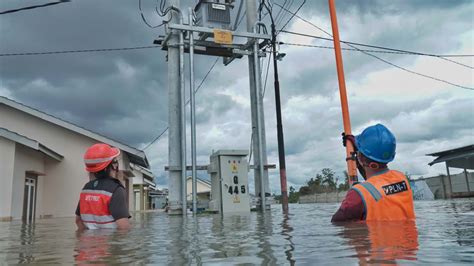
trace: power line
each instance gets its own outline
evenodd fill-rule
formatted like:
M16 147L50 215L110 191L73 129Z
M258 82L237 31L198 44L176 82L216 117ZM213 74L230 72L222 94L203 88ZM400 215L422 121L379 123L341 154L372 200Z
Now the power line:
M283 22L284 19L288 13L284 13L279 19L275 19L275 26ZM289 10L291 10L291 8L295 1L293 0L291 0L290 4L289 2L286 8Z
M164 130L149 143L142 149L143 151L147 149L154 143L159 139L168 131L169 127L168 125Z
M449 54L445 55L424 53L398 49L386 47L372 45L341 40L340 42L344 43L349 44L366 47L370 48L374 48L396 52L400 52L400 54L409 54L425 56L442 57L474 57L474 54ZM307 37L317 39L325 40L329 41L333 41L333 39L331 38L327 38L319 36L301 33L283 30L280 32ZM307 21L306 21L304 22L311 23Z
M277 21L280 17L280 15L283 10L281 7L280 9L276 15L275 17L275 21ZM283 6L285 6L288 0L285 0L283 4Z
M150 28L156 28L160 27L169 22L170 21L163 20L163 22L157 25L153 26L150 24L149 24L144 15L142 9L141 4L141 0L138 0L139 9L141 17L144 23ZM163 17L165 15L172 9L170 8L169 8L161 12L164 12L162 16L159 11L163 9L158 10L157 6L156 8L157 14ZM161 6L163 4L160 4L160 8Z
M440 58L440 59L451 62L458 65L472 69L474 69L474 67L464 64L444 57L453 57L457 55L440 55L439 55L424 53L410 51L398 49L372 45L356 43L355 42L343 41L342 40L339 42L345 43L349 45L350 44L373 48L388 50L392 51L401 52L418 55L428 56ZM319 27L311 22L294 13L298 18L309 24L310 24L325 33L332 37L332 35L328 32ZM332 38L327 38L316 36L312 36L310 37L331 41L333 41ZM287 12L292 14L292 12L282 6L279 6ZM284 31L282 27L281 31L288 33L292 33L293 32ZM474 56L474 55L458 55L459 56ZM304 36L304 34L300 34L298 35ZM278 5L277 3L274 4Z
M197 93L202 86L205 81L217 63L219 59L217 57L213 64L203 78L198 86L195 90L195 93ZM159 134L149 143L141 150L145 150L148 149L151 145L157 141L168 131L169 127L168 125L163 131ZM188 99L185 104L186 105L189 103L190 99Z
M243 12L242 16L239 21L236 27L236 30L238 28L243 20L246 16L246 10L244 10L244 14Z
M159 46L138 46L136 47L108 48L98 49L92 49L70 50L57 51L37 52L8 53L0 54L0 57L17 56L47 55L58 54L78 53L97 52L121 51L132 50L148 49L155 48L162 48ZM348 43L360 46L369 47L373 47L385 50L389 50L386 52L374 50L363 50L369 52L388 53L397 54L418 55L422 56L443 57L473 57L474 55L466 54L450 55L446 55L428 54L424 53L407 51L389 48L364 44L351 42L340 41L344 43ZM280 32L296 35L318 39L333 40L329 38L326 38L318 36L288 31L283 30ZM305 46L312 47L311 45L307 45L292 43L283 43L279 43L282 44L300 46ZM333 49L333 47L327 46L315 46L313 47L327 48ZM343 50L357 50L355 49L343 48ZM471 68L471 66L467 66Z
M42 55L62 54L77 53L98 52L120 51L135 50L145 49L158 48L162 48L159 46L153 45L155 46L145 46L131 47L113 48L93 49L71 50L58 51L38 52L34 52L12 53L8 53L0 54L0 57L17 56L21 56Z
M304 0L302 3L294 13L289 11L285 8L281 6L280 7L291 14L293 15L290 18L278 32L278 33L285 28L292 19L296 16L297 16L297 14L304 5L306 2L306 0ZM277 3L274 4L278 5Z
M244 3L244 1L240 1L240 2L237 14L236 13L235 21L233 26L233 30L237 30L238 26L242 20L240 20L240 16ZM245 15L242 16L242 17L243 18ZM236 23L239 22L239 24Z
M267 65L267 68L265 76L264 89L263 87L262 97L265 97L266 88L267 82L269 71L269 67L272 55L273 54L269 54Z
M356 45L358 46L374 48L383 50L392 51L393 54L403 54L414 55L434 57L448 61L459 65L467 68L474 69L474 67L464 64L444 57L449 57L462 56L464 57L469 56L474 56L474 55L441 55L424 53L411 51L392 48L385 47L366 44L358 43L347 41L340 40L341 43L344 43L352 47L351 45ZM333 38L328 38L312 35L283 30L280 32L296 35L307 37L324 40L333 41ZM311 22L306 22L309 23ZM363 50L366 51L368 50Z
M410 55L417 55L417 54L406 52L387 51L385 50L372 50L362 49L346 48L342 48L341 46L341 50L350 51L359 51L359 52L363 51L373 53L395 54ZM321 48L328 49L334 49L334 47L332 46L312 45L308 44L294 43L283 42L279 42L280 45L301 46L299 47Z
M387 64L410 73L430 79L434 80L451 85L457 87L470 90L474 90L474 88L464 86L460 85L441 79L431 76L417 72L413 71L395 64L370 53L363 51L355 46L346 42L345 43L345 44L367 55L377 59ZM302 18L295 13L292 13L291 11L284 9L286 11L291 13L304 21L309 24L327 34L332 37L330 33L319 27L313 23ZM277 3L274 4L278 5Z
M67 2L70 2L70 0L60 0L60 1L49 3L44 4L40 5L29 6L21 8L4 11L0 12L0 15L11 13L13 13L21 11L34 9L44 7L55 5Z

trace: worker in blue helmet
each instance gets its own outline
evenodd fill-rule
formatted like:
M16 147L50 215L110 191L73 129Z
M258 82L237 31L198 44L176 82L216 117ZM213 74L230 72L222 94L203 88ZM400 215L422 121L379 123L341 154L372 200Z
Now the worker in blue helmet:
M355 184L348 192L339 209L332 218L333 222L356 220L377 221L411 220L415 219L413 207L413 198L411 189L406 176L402 173L388 168L388 163L394 160L396 152L396 139L390 130L382 124L376 124L365 129L361 134L356 136L348 135L343 135L343 144L345 145L347 141L351 141L356 151L356 161L358 170L365 180L365 182Z

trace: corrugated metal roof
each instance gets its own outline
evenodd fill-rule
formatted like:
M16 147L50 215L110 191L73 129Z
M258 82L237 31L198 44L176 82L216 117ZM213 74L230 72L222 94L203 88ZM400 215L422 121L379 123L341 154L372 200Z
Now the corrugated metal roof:
M460 153L474 151L474 145L468 145L466 146L460 147L447 150L437 152L429 154L425 154L428 156L442 156L453 153Z
M438 163L445 162L451 167L463 168L468 169L474 169L474 145L470 145L462 147L429 154L426 155L438 157L428 164L431 166Z

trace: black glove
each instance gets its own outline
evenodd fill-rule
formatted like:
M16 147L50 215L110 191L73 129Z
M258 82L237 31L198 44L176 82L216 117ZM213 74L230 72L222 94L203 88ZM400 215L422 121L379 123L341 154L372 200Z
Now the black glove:
M343 146L346 147L347 141L350 141L351 142L354 149L354 152L357 152L357 148L355 144L355 137L352 135L346 135L344 131L341 135L342 135Z

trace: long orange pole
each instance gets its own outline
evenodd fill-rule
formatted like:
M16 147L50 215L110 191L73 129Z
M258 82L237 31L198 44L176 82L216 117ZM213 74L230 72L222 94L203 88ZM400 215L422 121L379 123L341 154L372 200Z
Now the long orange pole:
M339 88L342 111L344 130L345 134L348 135L352 134L351 131L351 127L349 111L346 89L344 73L342 57L339 35L336 13L335 0L328 0L329 4L330 14L332 27L334 46L336 61L338 77ZM352 186L353 183L357 181L357 170L355 160L351 159L355 157L353 157L354 148L351 142L349 140L346 145L346 156L347 166L349 177L349 184Z

